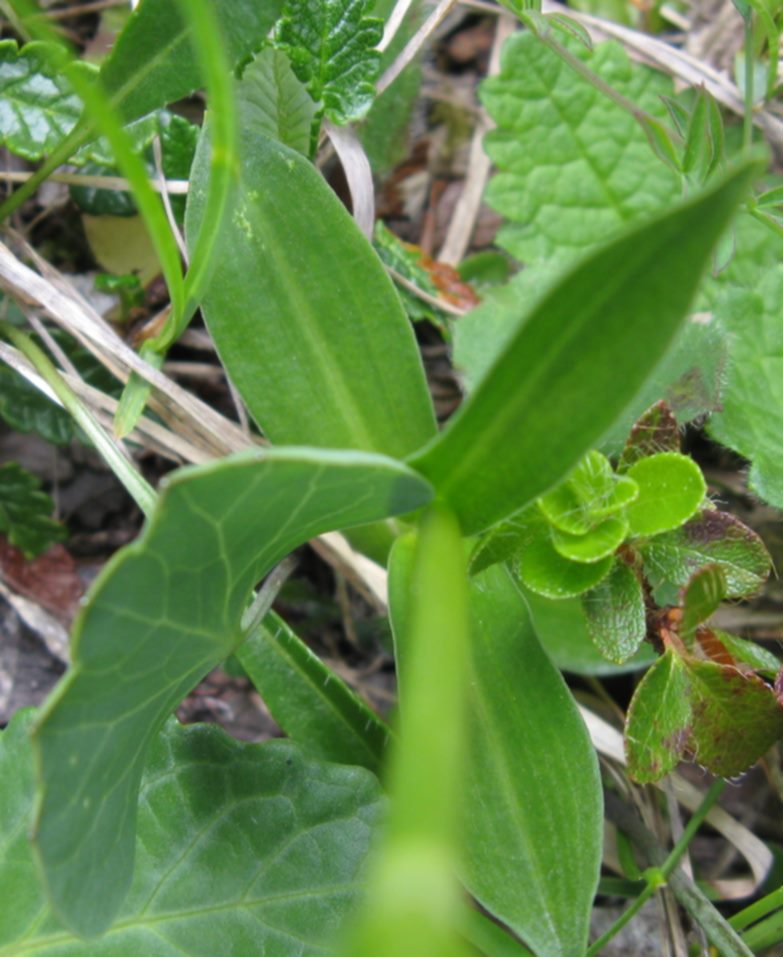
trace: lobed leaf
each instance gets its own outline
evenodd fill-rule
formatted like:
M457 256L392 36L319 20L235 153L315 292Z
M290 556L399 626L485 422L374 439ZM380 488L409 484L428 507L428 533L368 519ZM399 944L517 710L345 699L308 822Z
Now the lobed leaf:
M50 545L67 537L67 529L59 522L51 518L53 503L49 496L40 489L41 484L39 479L16 462L0 463L0 533L5 534L11 544L19 548L28 557L33 557L43 551Z
M254 584L281 558L300 543L328 529L369 522L422 505L431 494L423 481L390 459L358 453L289 449L248 452L204 466L181 470L168 478L159 502L140 539L113 558L96 581L74 627L73 666L45 708L35 738L42 788L34 835L52 903L68 926L85 935L99 934L111 923L124 899L132 875L137 793L149 744L172 709L203 676L234 650L241 637L241 617Z
M409 459L429 479L460 516L466 535L478 532L520 509L555 485L611 426L665 354L695 294L712 249L759 169L755 161L742 165L722 181L643 226L635 228L586 258L547 293L509 339L502 355L439 437Z
M413 333L388 276L356 224L316 170L304 157L253 131L245 130L242 137L240 182L236 203L214 251L212 280L202 302L205 319L227 371L257 423L273 442L374 450L404 456L423 444L435 431L434 415ZM188 237L198 234L208 176L208 142L204 137L193 168L186 224Z
M49 957L137 957L141 953L165 957L225 953L271 952L316 957L360 896L360 875L369 846L376 833L382 804L378 781L366 771L315 761L288 741L251 745L233 740L215 726L199 725L182 728L172 719L154 739L140 791L135 878L117 924L105 938L87 941L63 930L49 906L27 836L33 803L34 767L28 734L35 716L30 712L18 714L0 737L0 890L4 904L0 912L0 955L28 953Z

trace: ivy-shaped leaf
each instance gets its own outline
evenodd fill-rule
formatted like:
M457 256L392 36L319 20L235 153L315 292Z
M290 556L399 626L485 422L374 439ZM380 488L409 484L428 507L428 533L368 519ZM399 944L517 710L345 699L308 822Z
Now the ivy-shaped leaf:
M286 0L282 16L275 29L275 45L289 56L294 72L329 119L338 124L345 124L359 119L370 109L375 93L374 84L379 72L380 54L374 49L382 37L383 21L365 16L370 5L367 0Z
M214 725L195 725L184 728L171 719L153 742L141 787L134 881L117 925L106 938L85 940L62 928L47 899L28 837L34 803L34 769L29 737L34 715L29 711L18 714L0 737L0 892L3 904L0 920L0 953L64 957L126 957L153 953L159 957L179 957L183 954L295 954L308 957L324 954L324 947L360 895L362 869L369 846L377 832L383 803L377 780L365 769L315 761L290 742L275 741L259 745L235 741Z
M39 479L14 461L0 465L0 532L4 533L11 544L21 549L27 557L33 557L46 549L50 545L67 537L67 531L63 525L50 517L53 509L53 503L47 494L41 491Z
M2 40L0 44L0 139L12 152L30 161L39 160L48 153L72 130L82 113L82 102L73 92L69 83L56 67L58 52L56 47L37 42L29 43L20 49L15 40ZM83 63L81 68L91 73L94 69Z

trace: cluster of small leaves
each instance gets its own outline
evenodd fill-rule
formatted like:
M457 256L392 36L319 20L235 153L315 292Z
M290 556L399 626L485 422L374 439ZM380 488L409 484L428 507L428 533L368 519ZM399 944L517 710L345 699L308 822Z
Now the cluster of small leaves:
M509 560L521 583L535 594L554 601L580 596L589 635L603 657L620 664L633 656L648 635L659 643L661 630L660 606L675 606L683 599L685 610L675 608L675 619L683 618L686 635L701 635L701 624L714 610L713 603L696 601L697 585L707 570L718 583L713 589L717 599L746 597L756 592L769 574L770 558L758 536L731 515L717 511L706 497L706 483L696 463L681 453L677 423L665 403L657 403L637 422L615 469L601 452L590 451L567 479L513 519L498 526L477 545L471 564L474 573L499 560ZM701 723L706 709L698 705L701 684L691 682L681 694L680 713L687 709L686 731L677 740L664 736L673 761L687 750L717 773L738 773L770 746L783 729L783 715L771 689L751 671L746 675L725 649L715 662L707 655L711 668L723 668L739 695L739 674L770 720L761 715L758 736L745 736L743 746L721 758L705 743L730 730L728 715L722 726L713 715L706 727ZM644 740L646 749L664 747L662 737L646 718L656 712L651 699L659 700L658 678L643 681L635 700L629 734L632 773L647 780L662 776L673 764L639 756L636 741ZM692 650L686 643L668 643L672 655L681 657L680 669L694 668ZM730 636L722 636L746 667L757 667L758 659L748 660L747 644ZM776 668L776 658L765 659L767 670ZM669 635L675 628L667 618ZM669 667L658 663L659 672Z
M50 517L53 509L53 504L49 496L40 489L40 482L37 477L14 461L0 465L0 532L4 533L11 544L19 548L28 557L34 557L52 544L64 539L67 533L64 526Z

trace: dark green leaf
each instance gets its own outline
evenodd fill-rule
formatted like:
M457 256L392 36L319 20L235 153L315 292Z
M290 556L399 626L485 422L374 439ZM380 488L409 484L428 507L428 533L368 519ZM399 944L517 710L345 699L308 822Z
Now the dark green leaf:
M57 445L65 445L71 441L74 436L75 428L71 416L13 369L2 364L0 368L0 416L14 429L21 432L38 434L47 441Z
M0 738L0 894L0 954L39 954L43 957L179 957L183 954L261 953L318 956L360 894L360 871L378 825L381 798L376 780L364 770L327 764L305 757L298 747L286 742L251 745L234 741L214 726L199 725L183 728L172 721L155 737L141 787L134 881L117 925L105 939L86 941L64 930L49 909L27 835L33 806L33 763L28 734L34 716L29 712L17 716Z
M247 129L242 138L240 187L235 206L215 251L213 279L204 299L204 313L221 358L253 417L273 442L381 450L396 455L408 454L434 434L434 417L413 333L385 270L354 222L319 174L303 156ZM205 140L193 168L186 224L189 236L198 235L208 177L208 148Z
M438 438L411 459L458 512L466 534L476 533L517 510L552 487L609 428L664 355L690 305L712 249L759 169L755 160L740 167L721 182L647 224L620 237L583 261L538 303L534 311L507 342L505 352Z
M595 645L606 658L617 663L624 663L638 651L646 635L646 622L644 598L640 581L632 569L622 561L617 560L606 578L595 588L585 594L582 599L585 610L588 630Z
M703 503L706 495L706 484L700 469L692 459L677 452L662 452L639 460L627 471L627 477L633 479L639 487L639 496L628 508L626 513L632 535L643 536L655 535L679 527L692 517Z
M771 566L771 559L761 539L750 529L731 514L713 509L707 509L678 529L655 537L641 546L646 574L656 589L666 588L669 597L680 587L684 586L695 572L704 565L715 564L721 568L726 586L726 598L747 597L758 591L768 576ZM673 604L667 599L663 604Z
M127 892L132 872L137 794L148 745L169 713L202 676L234 650L241 637L240 619L254 584L281 558L300 543L328 529L369 522L422 505L430 494L422 480L389 459L360 453L283 449L248 452L207 465L182 470L167 479L165 490L140 539L114 557L96 581L73 629L73 666L45 710L35 738L41 772L41 798L36 840L52 902L69 926L87 935L101 932L112 922Z
M671 648L648 670L635 692L628 712L625 740L629 777L640 783L657 781L671 771L679 761L686 747L691 716L688 675L680 657Z
M283 52L267 47L260 51L244 69L236 91L237 105L240 126L253 129L303 154L309 151L311 127L316 108L303 86L294 74L287 58Z
M63 525L50 517L53 509L53 504L49 496L40 490L41 483L37 477L15 462L0 464L0 533L5 534L11 544L19 548L29 557L33 557L46 549L50 545L67 537L67 530Z
M106 215L111 216L129 217L138 215L138 210L130 192L121 190L103 188L91 185L71 185L69 191L72 199L83 213L94 216ZM93 177L117 176L117 171L112 167L100 166L92 162L86 162L79 172L83 175Z
M383 21L365 16L370 4L366 0L286 0L282 17L275 30L275 45L289 56L294 72L308 90L313 100L324 108L327 117L336 123L343 124L360 119L370 107L375 93L374 84L379 72L380 54L374 49L380 41L383 31Z
M188 180L195 153L200 131L199 127L179 115L166 111L161 111L159 115L161 153L162 157L162 172L167 180ZM174 195L169 198L178 224L183 225L186 201L184 196Z
M281 618L271 612L259 628L250 634L236 652L238 660L262 697L274 719L289 736L306 748L309 753L324 760L360 765L377 772L387 741L388 729L373 711L331 670L303 643Z
M545 529L541 534L525 545L514 566L523 584L532 591L544 597L556 599L575 597L593 588L606 577L612 567L614 559L612 555L591 563L575 562L563 557L555 548L548 533Z
M681 445L678 424L668 404L661 400L646 411L634 424L622 454L617 471L624 473L640 459L665 451L680 452Z

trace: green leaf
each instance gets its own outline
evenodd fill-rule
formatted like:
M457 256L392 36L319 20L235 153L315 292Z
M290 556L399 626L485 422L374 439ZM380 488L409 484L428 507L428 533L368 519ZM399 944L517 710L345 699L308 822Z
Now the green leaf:
M490 913L512 929L539 956L585 953L590 912L600 870L602 821L602 796L595 753L569 690L537 642L525 604L505 567L497 566L471 580L470 604L473 633L473 667L469 689L470 766L464 794L464 829L466 850L465 885Z
M82 212L95 216L99 215L129 217L138 215L138 210L130 192L113 189L107 189L91 185L71 185L69 189L70 197ZM116 169L112 167L101 166L92 162L86 162L79 172L84 176L97 177L114 176L118 175Z
M254 584L296 545L328 529L369 522L422 505L431 495L423 481L389 459L359 453L282 449L247 452L218 462L179 471L167 479L164 492L140 539L114 557L97 579L74 627L73 667L50 700L35 737L41 772L41 798L35 838L52 902L70 927L86 935L99 933L111 923L126 893L132 873L136 800L148 744L169 713L202 676L234 650L241 637L240 619Z
M706 509L676 530L660 535L641 545L640 550L644 561L645 573L657 591L664 589L667 597L663 604L673 604L669 599L678 588L684 586L698 569L709 564L718 565L723 572L727 598L749 597L760 589L770 572L771 559L760 537L731 514L713 509Z
M735 659L741 663L747 665L770 680L775 680L781 668L781 661L777 656L756 642L744 639L732 634L716 629L712 629L713 633Z
M47 957L137 957L142 953L166 957L188 954L265 952L316 957L360 896L360 873L382 809L378 783L367 771L313 761L288 741L254 745L236 742L215 726L197 725L182 729L173 719L154 739L141 787L134 882L117 924L108 937L88 942L65 931L50 911L28 839L33 797L34 767L28 735L34 714L20 713L0 737L0 828L3 846L0 861L0 883L4 904L0 918L0 954L32 953Z
M569 475L567 479L552 491L541 497L538 503L543 513L555 528L571 535L584 535L604 520L622 509L637 497L638 491L633 481L615 475L607 458L600 452L591 450Z
M595 588L586 593L582 598L589 634L595 645L605 657L616 663L624 663L638 651L646 635L646 620L644 598L641 583L632 569L622 561L617 560L606 578Z
M681 447L680 434L677 421L667 403L661 400L647 410L635 423L628 438L618 465L618 471L624 473L640 459L662 452L680 452Z
M556 54L529 34L516 34L504 45L500 75L482 83L481 98L498 127L485 138L486 149L499 171L488 188L487 199L508 221L499 233L499 242L523 263L567 261L620 232L626 226L665 207L680 194L680 178L658 160L635 118L580 76ZM663 121L668 116L659 96L671 92L671 81L658 72L633 64L618 43L597 44L592 54L577 42L565 43L594 72L642 110Z
M702 568L692 576L684 590L682 605L683 612L679 630L680 635L686 644L691 644L697 628L714 614L726 596L725 580L720 566L712 564Z
M694 718L688 746L693 755L694 760L715 774L726 777L733 777L743 772L765 754L783 735L783 708L772 688L754 674L740 671L734 666L727 667L715 662L688 659L686 663L691 687L691 698Z
M594 587L608 575L614 561L613 555L588 563L572 561L562 556L555 548L549 535L545 532L525 545L514 565L522 584L540 596L556 599L575 597Z
M309 753L324 760L360 765L377 772L387 741L389 730L373 711L331 670L306 646L278 615L270 613L259 628L252 632L237 650L236 656L263 699L274 719L289 736L306 748Z
M416 449L434 433L434 417L414 336L388 276L366 239L317 171L301 155L247 129L242 138L240 186L236 202L214 254L212 282L204 298L204 314L221 358L254 419L273 442L374 450L402 456ZM186 225L189 237L198 234L208 176L208 143L203 139L192 173Z
M639 496L628 508L626 514L629 521L631 534L639 536L654 535L677 528L691 518L703 503L707 490L705 481L700 469L692 459L677 452L662 452L639 460L627 471L627 476L635 481L639 488Z
M167 180L188 180L200 132L200 128L183 117L166 110L159 113L160 139L162 159L162 171ZM169 200L177 222L181 227L184 221L186 199L184 196L172 195Z
M437 439L411 459L415 467L423 472L457 511L467 535L475 533L518 510L556 484L613 423L665 353L690 305L711 251L759 168L751 161L699 195L622 236L581 262L541 300L508 342L502 356Z
M327 117L337 124L344 124L360 119L368 110L375 94L374 84L379 72L380 55L375 49L383 34L383 21L365 16L370 5L367 0L286 0L281 19L275 29L274 44L289 56L294 71L299 79L307 88L313 100L323 108Z
M643 644L636 654L621 665L610 662L598 652L589 633L583 600L579 598L560 600L547 599L528 591L523 591L537 637L550 658L560 670L582 675L613 675L641 669L658 658L650 644Z
M708 428L714 438L751 460L750 487L762 498L776 507L783 507L783 372L783 328L779 320L779 304L783 295L783 266L777 265L755 276L748 289L730 289L717 304L716 311L731 338L731 362L726 374L722 411L712 417Z
M545 520L539 509L532 506L495 525L478 540L470 556L469 569L471 575L477 574L494 564L511 559L518 555L526 544L545 533Z
M635 692L629 708L625 733L625 743L629 777L640 783L656 781L668 774L678 763L687 743L691 712L688 675L681 658L670 647L647 672Z
M19 50L15 40L2 40L0 44L0 142L5 144L11 152L29 160L38 160L51 151L72 129L82 113L82 101L73 92L71 85L51 60L58 57L56 48L37 42L29 43ZM84 65L84 71L91 69Z
M285 54L265 46L244 69L236 90L237 106L240 126L253 129L305 155L309 151L311 126L315 113L315 106L302 85L295 75Z
M624 541L628 532L628 523L624 517L610 517L583 535L572 535L555 528L551 530L552 543L556 551L564 557L576 562L592 563L612 555Z
M0 532L6 535L10 543L23 551L27 557L34 557L55 542L61 541L67 537L67 529L60 523L52 519L53 503L49 496L40 490L40 480L16 462L0 463Z
M27 433L34 433L56 445L66 445L72 440L75 431L73 421L67 412L51 400L14 370L3 364L0 368L0 414L7 424L17 431Z

